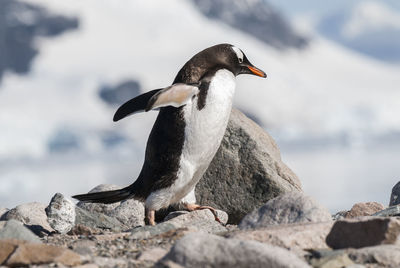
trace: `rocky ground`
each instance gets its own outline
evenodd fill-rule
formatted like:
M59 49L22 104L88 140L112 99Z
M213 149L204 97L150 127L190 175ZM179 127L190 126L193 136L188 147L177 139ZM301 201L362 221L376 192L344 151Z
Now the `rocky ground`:
M303 193L298 178L281 160L278 148L270 136L242 114L235 110L232 114L231 120L221 148L202 181L196 188L196 196L200 204L212 205L221 209L217 213L223 224L215 221L212 213L208 210L190 212L182 211L177 207L157 213L157 226L144 226L144 205L134 199L109 205L74 203L58 192L47 205L34 202L20 205L10 210L0 207L0 266L63 267L67 266L80 267L318 267L322 268L345 267L400 267L400 181L393 189L389 207L373 202L355 204L350 210L332 215L315 200ZM116 185L100 185L91 191L115 189Z

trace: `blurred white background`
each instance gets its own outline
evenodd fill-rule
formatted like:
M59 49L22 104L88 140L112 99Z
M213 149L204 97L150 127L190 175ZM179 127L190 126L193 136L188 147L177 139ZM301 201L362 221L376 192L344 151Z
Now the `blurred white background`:
M94 0L71 1L51 0L2 0L0 5L0 207L12 208L20 203L38 201L47 204L54 193L59 192L69 195L85 192L101 183L114 183L122 186L130 184L139 172L143 161L146 140L157 113L138 114L116 123L112 123L112 116L120 104L142 92L169 85L182 65L198 51L217 43L231 43L241 48L253 64L264 70L269 75L266 80L248 76L238 76L235 105L268 131L276 140L281 149L282 158L300 178L306 193L313 196L333 212L350 208L355 202L376 201L387 205L392 187L400 178L400 5L398 1L336 1L332 2L260 0L232 1L224 0L116 1Z

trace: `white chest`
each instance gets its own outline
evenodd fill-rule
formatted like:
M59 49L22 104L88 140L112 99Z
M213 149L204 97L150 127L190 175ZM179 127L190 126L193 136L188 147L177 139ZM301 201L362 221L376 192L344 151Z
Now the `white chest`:
M224 70L219 70L212 79L208 90L205 105L202 109L198 109L196 98L184 108L184 116L186 124L185 133L185 137L180 164L180 171L177 179L175 183L176 189L180 189L176 197L180 200L192 190L205 172L216 153L219 147L225 132L229 119L232 107L233 98L235 87L235 77L230 71Z
M230 115L235 87L235 77L230 71L224 69L217 71L210 83L206 99L205 106L199 111L197 104L197 98L185 106L184 111L184 116L186 125L185 134L185 140L183 148L183 156L184 160L199 164L209 164L217 150L223 137Z

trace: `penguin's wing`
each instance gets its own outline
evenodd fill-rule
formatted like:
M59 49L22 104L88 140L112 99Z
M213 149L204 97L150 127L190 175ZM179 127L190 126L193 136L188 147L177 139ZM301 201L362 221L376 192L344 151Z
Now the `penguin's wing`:
M145 111L149 101L155 94L162 90L163 89L157 89L150 91L136 97L128 101L118 108L118 109L114 115L113 120L115 122L120 120L132 114Z
M153 110L151 109L156 109L167 106L179 107L184 105L194 96L199 93L199 87L198 89L199 84L194 84L176 83L155 93L150 99L145 110L146 111Z
M120 106L114 115L113 120L115 122L135 113L147 111L167 106L179 107L185 104L195 95L199 92L198 85L200 84L193 84L177 83L165 88L161 89L157 89L147 92L132 99Z

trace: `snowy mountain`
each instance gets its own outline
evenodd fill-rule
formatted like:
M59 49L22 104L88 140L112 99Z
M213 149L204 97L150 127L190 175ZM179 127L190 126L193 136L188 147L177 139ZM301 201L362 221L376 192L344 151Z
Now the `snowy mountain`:
M193 55L204 48L219 43L231 43L241 48L252 63L267 72L269 78L265 80L249 76L238 76L235 105L257 119L274 137L284 150L283 155L298 172L306 188L314 195L328 195L316 186L327 185L323 178L333 174L328 169L319 174L301 173L305 164L316 163L315 158L304 164L297 153L312 148L322 148L324 154L329 147L369 148L372 140L379 146L391 137L390 147L397 142L400 131L400 119L397 115L400 107L400 67L371 59L318 36L313 37L305 47L297 49L296 38L302 38L289 29L287 35L292 36L285 49L276 49L288 40L281 37L269 37L270 43L238 25L242 18L235 4L232 14L238 15L239 20L226 20L225 15L218 13L211 19L205 8L185 0L155 1L99 1L93 0L77 1L29 0L28 4L45 6L50 14L58 14L79 20L79 28L50 39L43 37L36 38L34 44L40 52L31 66L31 71L24 77L7 71L4 75L0 90L0 206L10 206L33 200L47 202L54 192L61 191L67 195L86 191L97 184L106 182L126 185L136 178L142 164L146 139L158 112L138 114L116 123L111 121L118 104L125 96L124 81L134 81L140 86L128 90L127 95L169 85L182 65ZM343 207L346 203L334 203L331 199L325 203L332 209ZM349 181L344 172L334 179ZM400 172L396 165L390 165L393 172ZM259 10L269 11L268 6ZM391 173L382 179L387 181ZM341 202L350 202L343 197ZM257 3L261 1L245 1Z
M21 74L27 73L30 68L32 59L39 53L38 49L34 43L36 37L54 37L64 32L78 27L78 21L76 18L50 14L43 8L39 6L22 2L11 0L2 0L0 3L0 81L5 71L9 70Z
M301 48L305 46L308 42L308 39L293 31L290 25L280 13L265 1L261 0L234 1L226 0L221 0L217 1L213 0L193 0L193 2L203 14L210 18L223 22L232 27L251 35L264 42L274 47L281 49L290 47Z
M357 3L353 8L344 10L339 10L325 17L319 22L318 29L325 36L350 48L375 58L390 62L396 63L400 63L400 11L392 8L380 1L365 1Z

